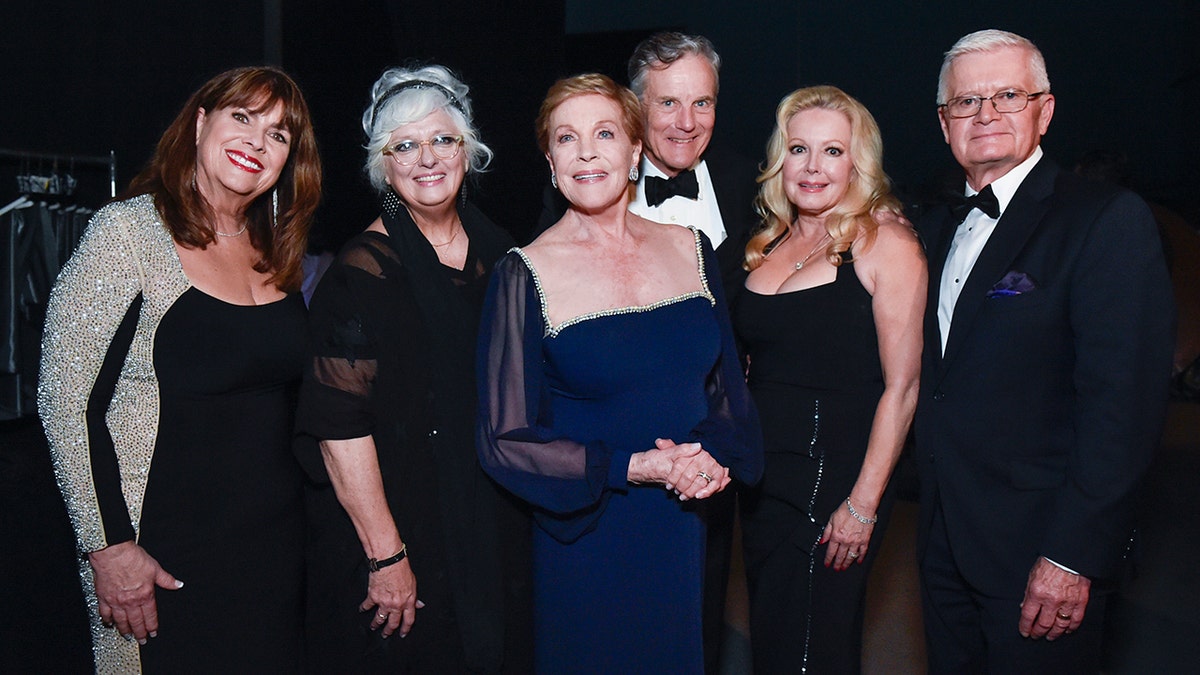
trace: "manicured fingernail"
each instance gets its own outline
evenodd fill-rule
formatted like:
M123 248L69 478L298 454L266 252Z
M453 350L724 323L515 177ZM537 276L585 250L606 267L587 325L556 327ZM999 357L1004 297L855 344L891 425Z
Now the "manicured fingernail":
M184 587L184 582L176 579L175 586L176 589L180 589Z
M141 645L145 645L147 644L147 640L145 638L141 638L136 641Z
M152 638L156 638L157 636L157 632L155 631L151 632L150 631L149 636Z

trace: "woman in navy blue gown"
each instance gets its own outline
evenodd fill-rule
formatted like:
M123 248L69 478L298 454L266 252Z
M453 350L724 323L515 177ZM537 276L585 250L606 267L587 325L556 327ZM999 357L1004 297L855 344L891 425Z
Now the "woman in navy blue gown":
M704 524L693 505L727 487L731 479L755 483L762 466L760 431L736 355L713 249L696 230L650 222L627 212L629 182L636 179L640 154L641 120L637 97L603 75L582 75L556 82L543 102L537 123L539 143L549 160L553 181L572 206L562 219L525 249L515 249L497 263L484 309L479 357L481 410L479 450L484 469L507 488L534 505L535 653L538 673L702 673L701 603Z

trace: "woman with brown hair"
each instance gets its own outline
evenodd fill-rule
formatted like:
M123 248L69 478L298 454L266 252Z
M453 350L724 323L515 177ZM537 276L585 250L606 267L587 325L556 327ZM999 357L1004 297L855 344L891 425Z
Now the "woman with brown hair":
M38 404L81 553L81 578L90 606L94 657L99 671L296 671L302 650L303 514L300 471L290 452L292 401L302 368L305 312L299 291L306 236L320 193L320 167L308 108L294 81L274 68L242 68L219 74L194 93L163 136L149 165L135 178L123 198L98 211L56 283L47 310Z

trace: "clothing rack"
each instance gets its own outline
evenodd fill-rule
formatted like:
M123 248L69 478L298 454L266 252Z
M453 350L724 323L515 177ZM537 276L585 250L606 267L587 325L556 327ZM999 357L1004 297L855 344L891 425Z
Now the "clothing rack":
M15 174L17 200L6 204L0 198L0 422L35 414L38 366L46 305L52 288L62 266L72 255L94 211L81 203L104 201L103 189L96 176L80 182L76 173L98 174L107 166L110 196L116 196L116 171L115 152L110 151L107 157L0 149L0 165L4 179Z
M108 157L67 154L59 154L31 152L7 149L0 149L0 157L5 157L18 159L60 162L73 162L79 164L90 165L107 166L109 171L110 197L115 197L117 193L117 181L115 151L110 151Z

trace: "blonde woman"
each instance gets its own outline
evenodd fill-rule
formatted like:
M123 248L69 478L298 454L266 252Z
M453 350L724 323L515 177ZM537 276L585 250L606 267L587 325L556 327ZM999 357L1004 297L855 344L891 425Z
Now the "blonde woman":
M881 167L882 145L876 123L863 105L835 87L821 86L794 91L780 103L757 202L764 224L745 249L747 275L734 312L734 325L749 358L748 384L761 415L766 456L763 482L746 498L743 511L744 546L751 597L751 632L756 673L858 672L865 583L889 507L887 485L904 443L917 400L927 270L917 238L902 214Z

